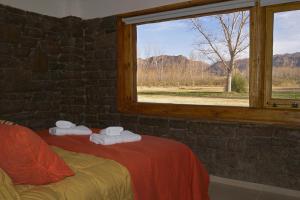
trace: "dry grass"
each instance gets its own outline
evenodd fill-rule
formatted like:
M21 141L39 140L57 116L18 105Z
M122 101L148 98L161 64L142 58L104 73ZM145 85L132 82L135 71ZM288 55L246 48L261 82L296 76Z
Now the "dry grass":
M273 68L272 80L273 86L278 87L296 87L300 88L300 68L294 67L275 67L277 68Z
M162 66L138 67L137 73L138 97L138 101L142 102L165 103L183 104L206 105L229 106L236 106L249 107L249 93L228 93L224 92L224 88L226 81L226 77L221 75L217 75L209 72L206 67L197 67L189 65L179 65L164 67ZM300 68L292 67L277 67L273 69L273 76L272 80L273 84L272 98L289 99L300 99ZM248 76L245 72L241 75L248 81Z
M163 87L172 86L178 87L183 86L223 86L226 81L226 76L217 76L211 73L207 72L207 70L199 68L193 68L193 66L187 66L183 67L177 66L170 66L168 67L138 67L137 74L137 80L138 86L165 86Z
M181 87L185 86L194 87L201 87L205 86L210 87L224 87L226 82L226 76L219 75L209 72L206 67L197 67L190 65L179 65L167 66L152 66L144 67L138 66L137 71L137 86L160 87ZM272 83L274 87L291 87L300 88L300 68L294 67L277 67L273 69ZM248 81L248 74L243 72L242 75Z

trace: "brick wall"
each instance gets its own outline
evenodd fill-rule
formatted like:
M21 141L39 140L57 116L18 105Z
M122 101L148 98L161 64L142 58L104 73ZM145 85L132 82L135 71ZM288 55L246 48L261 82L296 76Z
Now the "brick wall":
M0 118L16 121L21 124L35 128L43 128L51 126L59 118L64 118L80 122L84 121L85 96L84 79L85 74L84 69L85 65L84 42L82 20L74 17L68 17L61 19L41 15L4 6L0 6L0 114Z
M35 14L8 7L0 6L0 97L0 118L5 118L11 120L17 121L23 124L35 127L41 127L47 125L57 117L59 112L59 93L56 88L57 84L55 80L55 68L58 63L57 59L60 39L63 28L62 22L58 19Z
M110 17L101 19L83 20L72 17L60 19L39 15L7 7L0 6L0 118L10 119L34 128L46 128L50 126L59 118L71 120L77 123L84 123L92 127L104 127L110 125L121 125L128 129L142 133L175 139L189 145L203 162L211 174L224 177L300 190L300 130L284 127L266 125L201 121L120 114L117 110L116 104L117 86L116 17Z

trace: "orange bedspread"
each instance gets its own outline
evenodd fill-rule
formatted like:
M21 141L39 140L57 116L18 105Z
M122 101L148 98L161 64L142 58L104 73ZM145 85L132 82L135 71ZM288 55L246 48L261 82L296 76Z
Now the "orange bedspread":
M209 200L208 193L209 176L206 170L190 149L186 145L172 140L157 137L142 135L142 141L138 142L126 143L107 146L97 145L90 142L88 136L52 136L48 134L48 130L38 132L41 136L48 144L60 147L67 150L77 152L90 154L104 158L115 160L127 168L131 176L136 200Z

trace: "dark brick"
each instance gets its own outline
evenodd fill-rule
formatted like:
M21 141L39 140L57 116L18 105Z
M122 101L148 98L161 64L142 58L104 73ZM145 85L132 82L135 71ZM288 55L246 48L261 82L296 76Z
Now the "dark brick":
M154 131L152 126L150 126L138 124L137 127L137 132L141 134L153 135L153 131Z
M173 119L175 120L169 120L169 126L172 128L179 129L183 129L187 128L188 124L187 121L183 120L177 120Z
M19 41L20 35L20 28L16 27L16 26L9 24L0 24L0 41L9 42L15 42Z
M120 121L123 123L137 123L138 121L138 117L134 115L130 115L122 114L120 117Z
M168 120L166 119L162 119L150 117L143 117L145 116L139 118L139 123L141 124L153 126L164 127L168 127Z

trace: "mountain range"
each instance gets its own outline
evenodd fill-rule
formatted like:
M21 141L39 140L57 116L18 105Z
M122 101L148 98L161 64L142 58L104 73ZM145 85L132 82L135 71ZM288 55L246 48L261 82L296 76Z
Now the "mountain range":
M166 67L178 65L183 66L191 66L204 69L212 73L219 74L224 74L221 61L213 64L209 64L206 62L202 61L198 61L192 60L184 56L180 55L176 56L165 55L161 55L159 56L150 57L145 59L138 58L137 62L139 67L143 67L147 66L151 67L162 66ZM276 67L300 67L300 52L296 52L298 53L288 54L282 54L274 55L273 58L273 66ZM246 70L248 70L249 63L249 59L245 58L247 59L240 59L236 60L236 68L237 68L242 72Z

